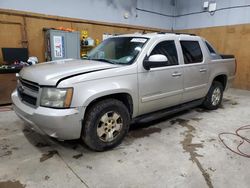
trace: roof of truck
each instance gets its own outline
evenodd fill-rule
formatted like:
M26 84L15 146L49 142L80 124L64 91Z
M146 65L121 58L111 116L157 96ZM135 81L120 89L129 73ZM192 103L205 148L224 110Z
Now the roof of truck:
M181 35L193 37L195 36L198 37L194 34L185 33L181 33L165 32L156 32L152 33L140 33L126 34L116 36L118 37L140 37L151 38L155 38L164 36L168 35L169 36L179 36Z

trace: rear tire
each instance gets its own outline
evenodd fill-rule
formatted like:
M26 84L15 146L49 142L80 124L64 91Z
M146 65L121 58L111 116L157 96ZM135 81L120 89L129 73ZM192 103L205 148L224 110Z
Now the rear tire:
M105 99L94 104L90 108L86 113L85 122L84 120L82 135L82 139L89 148L96 151L104 151L115 147L120 144L126 135L129 129L130 120L130 116L128 110L124 104L120 101L115 99Z
M223 87L221 83L217 81L214 81L211 86L203 103L203 107L209 110L214 110L218 109L218 108L221 104L223 96L223 91L224 91Z

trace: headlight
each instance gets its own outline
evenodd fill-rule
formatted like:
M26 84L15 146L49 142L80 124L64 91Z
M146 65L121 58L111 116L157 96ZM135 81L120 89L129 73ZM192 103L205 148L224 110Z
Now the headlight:
M73 92L73 88L57 89L59 88L43 88L42 91L41 100L40 105L45 107L60 108L69 108L71 103Z

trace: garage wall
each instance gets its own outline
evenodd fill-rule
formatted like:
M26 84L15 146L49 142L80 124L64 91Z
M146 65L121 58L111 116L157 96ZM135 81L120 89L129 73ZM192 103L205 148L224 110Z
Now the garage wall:
M43 28L56 28L61 27L70 28L79 31L84 30L88 30L89 36L102 42L103 33L118 34L132 33L139 32L155 32L161 30L156 28L135 26L128 25L122 24L114 24L103 22L99 22L80 19L60 17L58 16L52 16L41 14L12 10L0 9L0 26L1 30L0 35L0 48L4 48L27 47L29 52L29 56L37 56L40 62L45 61L45 46L44 33ZM0 64L3 62L2 53L0 49Z
M7 47L28 47L30 57L31 56L37 56L41 62L45 60L44 57L44 37L43 28L53 28L62 27L71 28L79 31L82 30L88 30L91 38L102 40L102 34L105 33L115 34L120 33L130 33L135 32L169 30L173 25L175 7L174 0L157 0L153 1L149 0L82 0L74 0L70 1L66 0L53 0L53 4L50 0L0 0L0 27L2 31L0 35L0 48ZM0 49L0 65L3 61L1 51Z
M175 8L172 0L106 0L52 0L54 1L48 0L0 0L0 8L4 9L8 9L31 12L64 17L75 18L89 20L99 21L104 22L125 24L132 25L150 27L165 29L169 29L172 28L173 20L173 16ZM123 18L126 14L127 19Z
M149 0L129 0L125 1L119 0L87 0L83 1L77 0L72 1L60 0L53 0L53 6L47 6L47 3L52 3L48 0L0 0L0 26L2 30L0 37L0 47L28 47L30 56L37 56L41 62L44 61L44 34L42 30L45 27L66 27L78 30L88 30L91 37L97 39L101 40L103 32L110 33L122 33L143 32L141 31L152 32L166 29L170 30L173 26L176 31L195 33L204 37L210 41L221 53L230 54L235 54L238 62L238 69L234 87L244 89L250 90L250 64L248 60L250 59L249 47L250 41L250 13L248 3L250 4L250 0L217 0L217 10L213 16L207 12L203 12L202 8L204 0L157 0L153 1ZM129 12L128 19L124 19L124 12ZM0 50L0 64L2 61L2 56ZM76 11L68 11L70 9ZM234 25L241 23L241 25ZM177 2L176 6L173 5Z
M222 26L239 24L243 24L250 23L250 0L217 0L211 1L217 3L217 9L215 13L211 14L203 9L203 3L210 0L177 0L176 11L176 16L174 22L175 29L179 30L180 29L185 29L202 28L207 27Z

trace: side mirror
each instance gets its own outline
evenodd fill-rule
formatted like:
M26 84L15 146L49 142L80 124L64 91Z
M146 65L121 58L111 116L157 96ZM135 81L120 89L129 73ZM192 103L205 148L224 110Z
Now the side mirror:
M146 70L150 70L150 68L154 68L166 66L168 65L168 58L164 55L160 54L157 54L149 56L149 58L145 60L144 59L143 66Z

